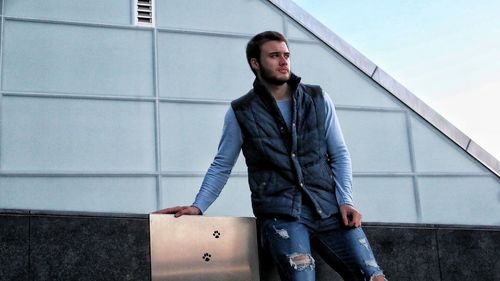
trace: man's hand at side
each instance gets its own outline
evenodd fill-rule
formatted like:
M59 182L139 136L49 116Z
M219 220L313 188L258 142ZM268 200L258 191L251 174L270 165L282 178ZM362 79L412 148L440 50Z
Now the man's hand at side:
M342 219L344 226L349 227L360 227L361 225L361 218L362 216L360 212L356 210L353 206L349 205L341 205L340 207L340 211L342 218Z
M196 207L192 206L178 206L176 207L168 208L156 211L154 214L175 214L174 217L179 217L183 215L201 215L201 211Z

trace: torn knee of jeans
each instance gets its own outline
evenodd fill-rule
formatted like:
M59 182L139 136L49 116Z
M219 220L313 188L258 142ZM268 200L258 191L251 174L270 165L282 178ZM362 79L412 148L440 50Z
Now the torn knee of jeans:
M311 254L292 253L294 254L292 254L287 256L289 260L290 265L296 270L301 271L308 269L312 270L313 269L315 268L315 261L311 255Z
M289 239L289 235L286 229L277 229L273 224L273 229L275 230L276 234L278 234L281 238L285 239Z
M368 241L366 238L362 238L358 240L360 244L361 244L366 248L369 250L370 249Z
M365 265L376 268L380 268L379 267L375 259L371 259L363 261L365 262Z

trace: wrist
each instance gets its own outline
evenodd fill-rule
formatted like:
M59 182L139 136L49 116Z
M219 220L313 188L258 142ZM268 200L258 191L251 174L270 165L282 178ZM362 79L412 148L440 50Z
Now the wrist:
M197 211L200 216L202 213L201 209L198 207L194 205L192 205L189 207L195 208Z

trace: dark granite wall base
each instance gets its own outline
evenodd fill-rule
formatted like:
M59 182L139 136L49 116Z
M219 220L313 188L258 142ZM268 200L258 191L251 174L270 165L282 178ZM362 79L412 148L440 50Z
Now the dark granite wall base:
M92 218L84 217L56 217L32 216L31 221L31 253L30 257L32 281L53 280L107 280L126 281L131 280L144 281L150 279L149 240L149 225L148 220L96 217Z
M470 230L453 230L437 229L439 246L439 252L442 274L442 281L469 280L494 281L500 280L500 231Z
M40 214L35 215L27 211L0 210L0 281L28 281L87 280L125 281L129 280L146 281L151 280L150 263L149 221L147 215L139 217L114 217L110 214L96 216L71 214L63 215L59 212Z
M0 214L0 281L28 281L29 277L28 273L29 267L29 216L17 215L4 215Z
M373 250L379 264L383 269L385 274L391 280L404 280L409 281L430 280L440 280L439 264L437 250L437 246L435 230L431 229L401 228L379 227L364 227L365 232L369 240Z
M379 264L383 269L389 280L418 281L422 280L463 281L500 281L500 228L491 226L491 229L471 230L462 225L457 229L447 229L432 225L425 226L411 225L373 225L363 227ZM313 253L316 263L317 281L342 281L341 277L324 262L319 255ZM279 277L269 257L261 257L261 281L279 281Z
M149 221L147 215L131 216L116 214L86 214L55 212L0 211L0 281L107 280L131 280L146 281L151 280L149 228ZM493 281L500 281L500 227L488 227L460 226L456 227L433 225L422 225L368 224L364 228L379 264L384 270L389 280L417 280L466 281L470 280ZM338 281L342 280L317 254L313 253L316 263L317 281ZM279 281L278 274L268 257L261 256L261 281Z

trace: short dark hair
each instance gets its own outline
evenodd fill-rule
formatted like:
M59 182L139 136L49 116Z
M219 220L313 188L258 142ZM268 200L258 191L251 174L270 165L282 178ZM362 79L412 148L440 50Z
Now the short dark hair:
M260 62L261 46L265 43L271 41L277 41L284 42L288 47L288 43L285 37L281 33L274 31L266 31L256 35L247 43L246 52L247 61L253 73L256 75L256 71L252 67L250 62L252 58L256 58L258 62Z

